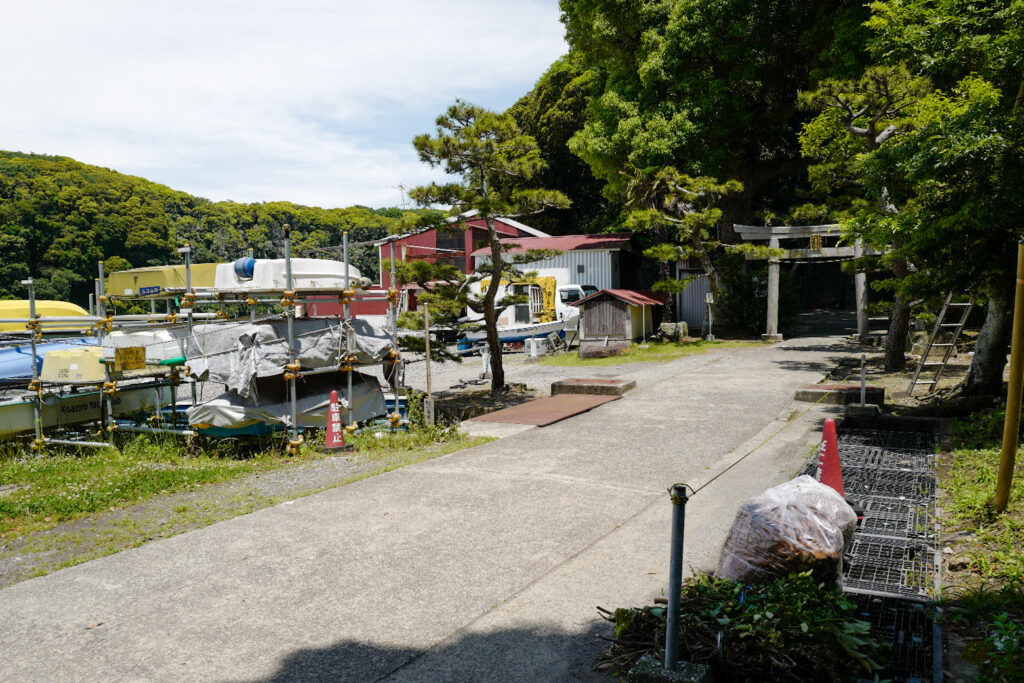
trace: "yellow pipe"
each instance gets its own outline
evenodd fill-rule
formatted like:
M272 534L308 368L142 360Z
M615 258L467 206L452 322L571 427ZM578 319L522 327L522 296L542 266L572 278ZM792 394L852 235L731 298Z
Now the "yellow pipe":
M1018 442L1022 395L1022 362L1024 362L1024 239L1018 245L1017 269L1010 368L1000 466L994 499L991 504L997 513L1004 512L1008 504Z

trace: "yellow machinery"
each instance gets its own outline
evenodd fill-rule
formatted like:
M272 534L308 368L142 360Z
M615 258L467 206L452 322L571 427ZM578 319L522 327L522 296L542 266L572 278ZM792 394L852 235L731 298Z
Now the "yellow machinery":
M541 287L543 294L543 311L539 318L539 322L550 322L556 320L556 296L557 282L553 276L531 278L528 282Z
M557 283L556 278L549 276L543 276L525 279L511 283L503 279L500 283L506 287L517 285L529 285L539 287L542 292L542 311L534 322L551 322L557 319L556 299L557 291ZM481 292L490 285L490 277L480 281Z

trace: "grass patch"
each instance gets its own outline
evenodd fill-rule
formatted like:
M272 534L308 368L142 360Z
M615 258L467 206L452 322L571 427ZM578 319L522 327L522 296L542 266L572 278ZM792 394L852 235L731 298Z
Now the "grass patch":
M1024 681L1024 518L1024 453L1018 452L1008 508L1002 515L996 515L989 504L995 491L1005 410L987 409L953 421L953 449L944 464L943 486L949 497L944 512L943 527L963 537L955 545L946 579L945 607L948 617L968 642L963 658L979 667L979 681Z
M197 453L176 440L139 436L127 442L122 449L88 449L59 451L38 455L10 450L0 453L0 486L16 486L0 499L0 538L14 539L77 519L123 508L155 497L194 490L254 473L275 470L336 456L319 451L316 439L293 458L275 449L244 453L223 445ZM469 439L456 431L435 428L403 432L365 430L353 439L353 451L343 455L371 462L390 460L388 468L373 468L373 474L427 459L482 442ZM184 519L200 512L189 505L180 504L171 511Z
M646 344L646 348L638 344L633 344L630 351L622 355L603 358L580 359L578 352L568 352L551 355L541 360L539 364L550 366L608 366L632 363L665 362L681 357L706 353L714 349L744 348L764 345L760 342L746 341L719 341L709 342L701 340L687 342L667 342L653 341Z
M1000 441L1005 410L987 410L953 422L954 448L947 463L943 485L950 498L946 506L945 526L957 529L974 531L965 555L971 559L971 571L983 579L991 579L1000 584L1011 582L1024 585L1024 506L1024 455L1019 453L1016 460L1009 505L1005 513L996 516L988 503L994 495L1000 458Z

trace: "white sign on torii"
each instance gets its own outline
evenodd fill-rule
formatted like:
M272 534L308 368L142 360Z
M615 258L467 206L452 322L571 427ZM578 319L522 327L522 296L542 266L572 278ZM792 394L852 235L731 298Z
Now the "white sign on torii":
M785 260L851 260L867 253L877 253L870 249L866 251L859 239L853 246L839 245L824 247L822 238L841 238L841 226L837 224L803 226L763 226L733 225L734 229L744 241L766 241L769 248L780 249L780 239L807 239L810 243L807 248L785 249L783 255L768 257L767 326L762 339L766 341L782 341L782 336L778 330L779 280L779 263ZM854 277L858 336L862 341L866 339L868 331L866 274L858 271ZM748 260L760 260L758 256L747 255Z

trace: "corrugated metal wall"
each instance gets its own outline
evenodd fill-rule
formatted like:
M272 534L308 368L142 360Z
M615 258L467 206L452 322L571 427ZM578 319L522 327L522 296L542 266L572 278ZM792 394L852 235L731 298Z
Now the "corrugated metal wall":
M594 285L598 290L618 287L618 275L617 268L613 267L613 251L592 249L565 252L550 259L526 264L518 267L525 272L535 272L540 276L554 276L560 286L571 284ZM583 266L583 272L579 272L579 266Z
M705 275L687 270L680 269L678 274L679 278L697 276L677 297L677 320L686 322L690 330L691 335L699 334L706 311L706 294L711 291L709 278Z

